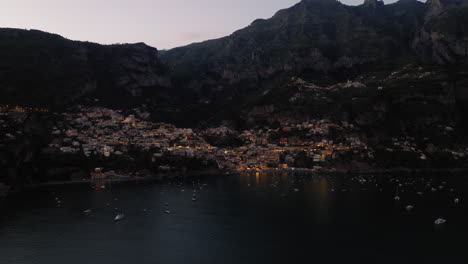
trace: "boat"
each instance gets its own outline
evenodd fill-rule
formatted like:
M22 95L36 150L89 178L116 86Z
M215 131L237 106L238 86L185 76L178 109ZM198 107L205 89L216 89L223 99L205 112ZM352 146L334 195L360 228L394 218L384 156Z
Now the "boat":
M400 199L399 193L400 191L399 190L399 186L397 186L396 191L396 193L394 199L396 201L400 201L401 197Z
M436 222L433 222L437 225L441 225L446 223L447 221L447 220L440 218L434 221Z
M120 221L125 218L125 215L123 213L119 213L119 215L118 213L114 219L114 221Z

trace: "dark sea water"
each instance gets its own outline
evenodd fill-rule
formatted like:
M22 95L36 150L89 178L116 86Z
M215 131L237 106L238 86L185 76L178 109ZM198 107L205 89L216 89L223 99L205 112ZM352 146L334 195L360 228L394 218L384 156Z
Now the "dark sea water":
M468 178L463 175L337 176L322 176L297 173L257 174L252 174L206 178L190 181L159 184L139 183L106 186L106 189L92 188L88 185L47 187L12 198L0 208L0 264L51 264L98 263L102 264L159 263L400 263L468 263ZM116 208L127 216L121 222L114 222ZM433 223L438 218L444 218L448 223L438 226ZM414 209L408 213L406 205L413 205ZM398 186L399 201L395 201ZM458 206L454 201L455 197L460 199ZM83 212L88 209L93 210L88 215ZM191 201L195 190L196 201Z

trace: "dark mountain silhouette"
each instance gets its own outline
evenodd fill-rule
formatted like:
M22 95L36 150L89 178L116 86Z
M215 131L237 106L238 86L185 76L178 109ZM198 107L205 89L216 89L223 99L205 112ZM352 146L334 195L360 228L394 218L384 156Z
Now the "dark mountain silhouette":
M86 42L71 41L57 35L34 30L0 29L0 103L54 106L63 106L75 102L86 95L94 95L103 99L112 98L115 102L124 103L130 95L137 97L142 96L146 88L156 88L170 85L169 80L164 77L164 66L159 62L157 49L148 46L143 43L105 46Z
M388 5L376 0L366 0L361 6L347 6L335 0L304 0L292 7L278 11L271 19L258 19L249 26L221 39L211 40L161 52L142 43L104 46L92 43L72 41L45 32L10 29L0 29L0 91L2 103L59 106L98 99L99 103L121 107L145 104L162 120L176 122L188 121L188 125L196 125L201 121L237 119L252 107L262 105L262 94L268 91L277 91L277 98L269 98L269 104L280 104L284 98L285 85L292 76L321 85L330 85L360 78L364 82L370 82L375 75L383 78L406 67L430 66L433 72L440 73L437 80L432 80L432 85L450 85L454 100L450 107L462 113L468 99L468 90L465 77L468 54L468 5L466 0L434 0L424 3L414 0L404 0ZM416 83L416 88L406 87L399 96L422 92ZM421 93L432 94L432 90Z
M194 98L191 104L186 102L180 108L200 111L199 116L212 116L211 112L221 113L218 118L223 119L230 113L230 118L235 118L248 101L250 105L260 104L263 98L258 95L268 90L281 90L284 77L299 76L317 83L332 84L349 80L373 71L380 72L381 76L400 70L408 64L436 66L435 70L448 71L449 77L437 83L457 83L456 101L466 101L466 94L463 73L468 58L467 25L466 19L468 12L466 1L453 0L421 2L414 0L402 0L393 4L386 5L376 0L368 0L360 6L346 6L335 0L304 0L290 8L279 11L272 18L256 20L249 26L226 37L173 49L161 54L162 61L169 66L174 82L180 90ZM284 95L280 93L276 99L272 99L271 104L279 103Z

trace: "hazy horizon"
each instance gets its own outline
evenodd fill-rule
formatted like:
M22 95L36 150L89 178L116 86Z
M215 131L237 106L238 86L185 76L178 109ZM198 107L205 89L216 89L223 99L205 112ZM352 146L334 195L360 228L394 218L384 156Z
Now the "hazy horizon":
M88 41L105 44L144 42L161 50L187 45L196 42L223 37L249 25L254 20L260 18L269 18L281 9L287 8L301 1L298 0L257 0L254 5L250 0L239 0L235 2L224 0L203 0L186 2L181 0L164 1L158 0L116 0L110 5L104 1L88 0L83 0L79 2L67 0L17 0L4 5L0 10L0 27L7 28L35 29L57 34L72 40ZM362 4L363 0L347 0L342 2L348 5ZM385 1L390 3L395 1Z

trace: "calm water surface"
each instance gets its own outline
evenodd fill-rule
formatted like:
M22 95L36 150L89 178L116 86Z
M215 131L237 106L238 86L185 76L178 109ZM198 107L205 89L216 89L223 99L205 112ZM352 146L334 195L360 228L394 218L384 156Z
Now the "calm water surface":
M162 184L137 183L122 185L108 185L106 189L77 186L49 187L34 191L3 206L0 213L0 263L16 264L95 263L108 264L149 263L468 263L467 241L468 237L468 178L461 175L417 176L362 176L315 176L304 174L285 174L279 173L228 176ZM113 222L117 208L127 216L123 221ZM447 219L446 225L436 226L433 222L440 217ZM415 207L410 213L405 209L409 204ZM400 201L394 201L398 190ZM455 197L460 199L458 206L454 201ZM88 209L93 210L88 215L83 212ZM191 201L194 193L197 201Z

